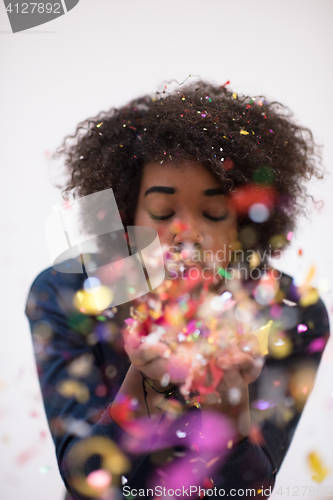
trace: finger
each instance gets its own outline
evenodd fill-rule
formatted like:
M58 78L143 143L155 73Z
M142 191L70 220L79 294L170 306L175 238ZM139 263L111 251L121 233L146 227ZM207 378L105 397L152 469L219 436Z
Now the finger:
M156 358L165 356L165 355L168 350L168 345L161 343L157 343L153 345L144 344L140 344L137 348L132 346L125 343L125 349L132 362L136 363L134 364L144 365L150 362Z
M224 370L224 377L228 383L240 383L236 376L234 369L240 375L243 380L243 383L248 383L252 382L257 379L261 372L263 364L262 358L255 359L251 356L242 352L237 348L232 355L228 356L221 354L217 357L217 361L218 365Z
M237 353L231 357L231 362L239 371L241 375L246 383L250 383L257 379L261 372L262 366L263 366L263 362L262 358L258 358L254 359L252 356L245 354Z
M235 367L231 366L224 370L222 385L220 386L220 390L228 390L232 388L240 388L244 386L244 382L243 378L240 373Z

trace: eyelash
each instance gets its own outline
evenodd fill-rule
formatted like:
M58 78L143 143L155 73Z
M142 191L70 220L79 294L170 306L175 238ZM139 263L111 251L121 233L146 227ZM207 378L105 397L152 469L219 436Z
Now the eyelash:
M228 217L228 213L220 217L213 217L206 214L203 214L205 217L214 222L218 222L226 220ZM176 214L172 214L167 216L161 216L159 217L152 214L150 214L150 217L154 220L163 221L172 217Z

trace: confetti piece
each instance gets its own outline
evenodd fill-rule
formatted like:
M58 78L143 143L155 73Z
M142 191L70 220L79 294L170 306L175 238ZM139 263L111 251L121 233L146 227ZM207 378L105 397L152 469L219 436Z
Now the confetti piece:
M258 330L252 333L257 337L257 338L259 342L259 348L261 356L264 356L269 353L268 348L268 338L270 331L272 324L273 326L273 322L272 320Z
M309 344L308 348L308 352L312 353L317 352L321 352L325 349L327 342L327 338L325 337L320 337L315 339Z
M98 315L100 311L109 307L113 300L113 294L110 288L104 286L100 286L93 289L93 293L89 293L83 289L78 291L74 296L73 300L73 304L76 309L85 314Z
M234 164L233 160L229 159L231 158L226 158L224 161L223 168L225 169L223 170L230 171L234 168Z
M286 357L291 354L293 349L293 345L290 339L281 332L270 336L268 344L268 350L270 355L277 359L281 359Z
M209 468L220 459L220 456L216 456L218 457L215 457L208 462L205 467L208 468Z
M313 367L310 365L299 369L291 376L289 387L290 393L294 400L295 407L298 411L302 411L306 402L307 398L312 391L314 385L315 375L316 373Z
M62 396L66 398L70 398L75 397L79 403L86 403L89 399L90 396L88 386L83 383L73 379L68 379L62 381L55 386L57 390Z
M282 299L282 302L288 306L290 307L294 307L297 306L297 303L289 300L287 299Z
M234 208L239 215L246 215L248 212L251 206L258 203L266 206L270 210L274 207L276 196L275 191L273 187L260 184L250 184L243 187L241 187L233 191L231 194L229 202L232 208Z
M219 268L218 273L218 274L224 278L226 278L230 280L231 278L232 280L232 275L226 270L223 268Z
M299 304L303 307L307 307L314 304L318 302L319 298L319 295L317 290L311 287L310 289L303 294L302 295L299 301Z
M101 470L96 470L90 473L87 477L87 484L91 487L97 490L101 493L105 491L110 486L112 478L112 476L108 471L100 469Z
M40 447L37 445L32 445L18 454L14 461L19 465L24 465L30 460L36 456L40 451Z
M214 481L210 478L204 478L203 483L203 487L207 489L212 489L214 486Z
M70 481L71 486L81 494L90 497L95 497L100 495L100 489L95 485L101 483L106 484L108 479L114 475L119 476L129 471L131 466L129 461L115 443L106 437L95 436L76 442L70 450L67 459L76 464L76 474L71 476ZM101 459L101 465L103 472L95 475L92 476L90 482L95 486L89 484L84 473L84 465L88 458L96 454L100 455ZM108 478L104 472L109 473Z
M246 130L242 130L241 129L240 134L245 135L249 135L249 132L245 131Z
M253 181L256 183L261 184L265 184L270 185L274 183L274 173L272 169L268 166L262 165L264 166L261 166L254 172L253 177Z
M259 426L255 424L252 424L251 427L250 433L248 437L249 441L254 444L257 445L261 446L265 445L265 440Z
M262 223L268 220L269 218L270 213L268 208L264 204L260 203L256 203L250 206L248 213L249 217L253 222L260 223Z
M45 467L41 467L39 470L39 473L44 474L48 472L51 468L52 467L47 466L43 466Z
M304 286L309 285L313 280L316 270L315 266L313 265L312 265L309 270L305 280Z
M307 458L308 464L312 473L315 473L312 475L312 479L316 482L321 483L326 478L330 471L329 469L325 467L322 460L318 454L318 453L314 452L310 452Z
M170 227L170 231L174 234L176 234L180 232L186 231L188 227L188 225L183 222L179 219L177 217L172 223Z

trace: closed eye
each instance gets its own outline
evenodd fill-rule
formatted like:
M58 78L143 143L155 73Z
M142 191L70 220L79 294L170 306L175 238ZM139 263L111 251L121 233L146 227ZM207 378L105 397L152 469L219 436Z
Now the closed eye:
M156 216L152 214L149 214L151 218L151 219L156 220L158 220L163 221L168 219L174 216L176 214L172 214L163 216Z
M211 216L207 214L203 214L204 216L205 217L210 220L216 222L223 221L227 219L228 217L228 213L227 213L219 217L217 217Z

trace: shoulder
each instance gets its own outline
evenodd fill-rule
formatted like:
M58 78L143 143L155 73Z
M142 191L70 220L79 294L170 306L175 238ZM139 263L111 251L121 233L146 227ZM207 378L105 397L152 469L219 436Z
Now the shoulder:
M77 259L70 259L64 262L64 267L69 271L65 272L61 272L57 271L52 267L47 268L40 272L33 281L30 289L38 290L47 286L59 286L71 288L75 288L81 285L87 277L86 271L81 273L76 272L77 268Z

